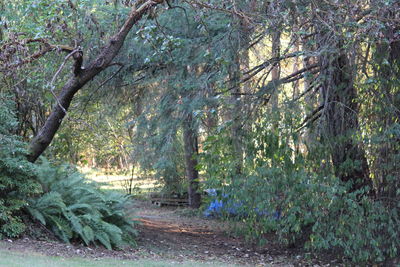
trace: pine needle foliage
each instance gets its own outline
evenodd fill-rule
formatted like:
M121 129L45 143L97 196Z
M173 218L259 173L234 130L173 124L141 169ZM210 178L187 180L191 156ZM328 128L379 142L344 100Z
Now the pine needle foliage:
M62 240L68 243L72 241L82 241L87 245L93 244L97 245L100 244L104 246L108 249L117 248L135 244L134 239L136 232L133 226L133 219L128 217L124 209L125 205L128 201L128 197L115 192L106 191L102 191L97 183L87 181L84 176L71 166L63 165L57 168L51 166L49 162L44 161L38 169L38 177L46 193L38 198L30 200L29 205L27 209L32 216L50 229Z

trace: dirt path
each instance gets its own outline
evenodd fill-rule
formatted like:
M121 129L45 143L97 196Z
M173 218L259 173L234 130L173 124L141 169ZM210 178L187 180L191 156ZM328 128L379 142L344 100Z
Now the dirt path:
M189 259L199 261L216 261L235 264L255 266L330 266L315 259L311 260L305 259L305 255L298 250L287 250L272 242L268 246L261 248L256 248L249 245L242 239L228 235L229 229L228 225L220 221L207 219L196 216L192 217L184 216L185 210L177 208L160 208L145 202L136 202L133 207L141 223L138 227L140 233L138 242L139 246L160 257L181 260Z
M140 246L150 251L163 257L178 259L192 259L198 261L220 261L228 263L249 264L258 264L263 266L270 258L266 255L262 255L245 246L242 241L236 238L227 236L223 231L227 228L223 223L215 220L208 220L197 217L190 217L179 215L179 210L172 208L161 208L144 203L138 203L135 205L137 210L136 215L138 216L141 223L138 227L140 233L138 242Z
M182 215L191 211L187 209L169 208L160 208L145 201L136 201L127 209L134 212L140 224L136 227L139 232L137 247L116 251L112 251L99 247L86 247L80 244L67 244L56 241L39 240L28 238L0 241L0 248L26 252L36 252L50 256L81 257L99 259L106 257L135 260L149 258L161 261L165 259L180 262L189 261L212 262L221 262L231 265L264 266L339 266L334 262L325 265L318 260L306 259L305 254L297 250L288 250L270 242L268 246L261 248L254 248L248 245L242 239L227 235L228 225L218 220L210 220L194 216Z

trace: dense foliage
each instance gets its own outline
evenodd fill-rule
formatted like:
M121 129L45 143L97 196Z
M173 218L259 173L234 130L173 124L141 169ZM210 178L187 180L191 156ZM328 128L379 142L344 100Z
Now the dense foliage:
M36 180L36 170L34 165L27 161L25 157L26 153L24 144L19 137L14 134L13 131L18 123L13 112L13 103L10 98L0 94L0 237L18 237L25 229L25 225L22 220L23 209L27 206L27 199L41 192L40 184Z
M110 249L114 247L121 247L135 244L134 240L136 233L133 226L134 221L125 211L125 206L128 202L128 197L114 191L102 191L97 183L89 182L76 170L68 166L55 167L46 162L40 165L35 165L27 161L26 156L25 144L13 132L18 124L13 111L13 103L8 97L2 96L0 108L0 219L1 226L0 231L0 237L15 238L22 234L26 227L23 217L27 210L31 216L53 231L58 237L66 242L73 241L82 241L86 244L101 244Z
M28 209L29 213L36 219L53 231L60 239L66 242L79 240L83 240L86 245L93 243L103 245L110 250L113 247L121 247L134 244L134 239L136 232L133 227L134 220L125 213L125 206L128 201L128 197L116 192L100 190L99 185L93 182L88 182L82 174L70 167L66 166L62 166L58 168L53 167L46 162L38 167L38 176L45 192L41 197L30 199Z
M398 202L372 200L364 194L369 188L363 188L353 192L349 193L351 185L340 182L337 178L328 172L320 172L306 167L315 165L315 158L296 155L293 159L293 152L284 145L279 145L278 136L263 132L261 136L247 140L248 144L246 152L252 155L262 155L262 157L247 157L242 174L246 179L234 176L235 166L231 164L230 156L225 152L226 144L222 144L214 136L209 138L205 145L204 166L209 177L207 181L211 187L221 189L223 197L217 197L227 204L227 211L221 215L228 220L245 222L238 227L238 232L250 240L263 244L267 241L265 237L267 233L274 232L282 243L291 246L303 246L314 251L323 250L329 251L333 249L356 262L380 262L398 255L399 242L398 235L400 231Z

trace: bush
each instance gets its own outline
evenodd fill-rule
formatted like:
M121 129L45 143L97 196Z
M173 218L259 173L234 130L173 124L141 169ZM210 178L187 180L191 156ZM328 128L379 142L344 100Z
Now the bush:
M46 193L39 198L30 200L28 210L32 216L48 227L60 238L65 242L76 241L83 241L86 245L93 244L101 244L110 250L114 247L121 247L134 244L134 239L136 232L133 227L133 220L125 214L124 207L128 200L128 197L118 193L110 191L102 191L97 183L93 182L89 182L77 171L69 166L64 165L58 168L53 167L46 160L38 169L38 177Z
M13 102L0 96L0 238L5 237L18 237L25 229L25 225L22 221L21 216L23 212L23 207L27 205L26 199L42 191L40 185L35 181L36 175L35 166L27 161L25 157L26 153L24 148L25 144L16 136L11 133L16 128L18 124L12 109Z
M282 244L302 246L309 250L320 251L324 250L343 255L357 263L380 262L396 257L400 249L400 206L399 202L400 190L397 191L397 198L381 200L372 199L364 195L368 188L349 193L351 185L343 183L333 175L328 165L321 169L321 162L327 162L322 152L310 154L306 158L294 153L284 142L279 142L279 138L284 138L282 131L279 135L269 132L264 132L250 139L242 172L235 175L236 166L231 163L230 154L226 152L226 138L209 138L203 147L205 151L200 165L208 176L207 185L225 193L233 203L240 203L238 210L243 227L240 232L248 239L262 244L266 242L266 233L275 232ZM228 220L236 220L239 218L230 216ZM220 210L222 203L214 208ZM280 216L272 216L276 211Z
M241 199L247 216L241 220L245 223L244 235L249 239L265 242L264 234L272 231L276 233L282 243L289 245L299 245L311 250L334 250L356 262L381 262L397 255L400 247L400 225L399 206L388 205L383 202L373 200L365 196L361 197L364 190L348 193L347 186L343 185L334 177L322 177L302 171L286 173L282 170L274 169L266 169L261 176L251 175L243 185L231 190L231 195L237 199ZM278 220L275 216L260 216L258 210L278 210L281 214Z

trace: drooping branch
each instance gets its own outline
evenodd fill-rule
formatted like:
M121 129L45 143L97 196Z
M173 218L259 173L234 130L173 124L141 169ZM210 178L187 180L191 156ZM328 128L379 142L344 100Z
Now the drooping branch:
M17 39L18 36L13 36L11 41L7 42L1 46L0 53L0 62L2 62L0 65L0 72L5 72L13 70L18 68L24 65L31 63L47 54L48 52L55 51L61 51L65 52L70 53L79 48L77 47L74 48L66 45L51 44L47 39L41 38L37 38ZM40 49L25 57L13 62L13 57L18 51L27 49L28 45L32 44L36 43L40 44ZM76 62L82 63L82 59L83 55L81 50L80 53L74 53L73 57Z
M268 92L272 89L273 89L280 85L293 82L304 78L304 73L309 72L313 74L315 74L319 72L323 67L322 68L317 64L313 64L295 72L283 78L276 80L269 81L267 84L263 84L259 89L259 91L255 94L248 94L250 93L241 94L231 93L231 95L253 95L258 97L262 96ZM232 87L223 91L215 93L215 95L219 95L230 91L234 88ZM240 81L240 83L242 83L247 81L249 80L245 78Z
M57 102L53 107L53 109L50 114L45 123L38 133L33 139L30 144L29 153L27 157L29 161L34 162L42 154L52 141L64 118L74 96L81 88L96 76L112 64L113 59L116 57L125 41L126 37L134 25L141 19L143 15L153 7L164 2L164 0L149 0L138 6L134 6L124 24L120 29L101 50L95 59L88 64L86 68L80 68L81 62L79 65L79 70L78 72L75 66L75 72L63 86L60 93L57 98Z
M321 111L323 110L324 106L325 105L321 105L310 114L306 116L306 117L297 129L296 131L299 131L313 123L316 120L320 117L321 117Z
M276 62L280 62L282 60L288 59L290 58L297 57L302 55L302 52L294 52L289 54L288 54L277 57L276 57L269 59L261 64L258 65L254 67L248 71L244 73L245 77L243 78L241 82L245 82L251 79L266 68L276 63Z

